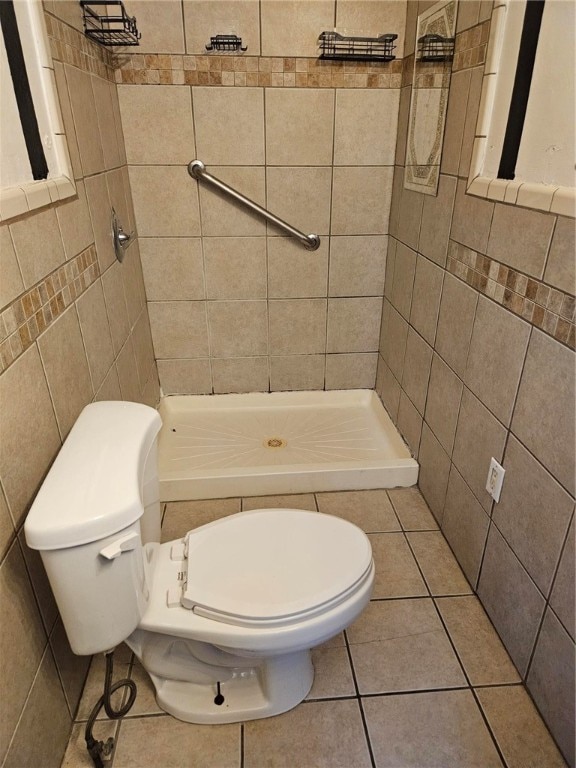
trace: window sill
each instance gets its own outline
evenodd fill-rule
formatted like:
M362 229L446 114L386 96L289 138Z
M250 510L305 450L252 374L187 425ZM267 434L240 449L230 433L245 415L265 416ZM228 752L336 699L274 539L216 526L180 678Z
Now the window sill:
M40 208L74 196L77 191L73 180L65 176L54 179L50 179L28 183L17 186L6 188L0 190L0 221L4 222Z

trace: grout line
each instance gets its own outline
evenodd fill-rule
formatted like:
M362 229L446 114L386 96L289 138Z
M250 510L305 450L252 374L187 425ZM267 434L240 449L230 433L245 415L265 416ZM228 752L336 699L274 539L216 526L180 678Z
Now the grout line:
M356 693L355 699L358 701L358 705L367 746L370 758L372 768L376 768L376 765L370 738L364 711L362 705L361 695L359 689L357 678L349 642L346 630L343 631L345 641L345 645L354 685Z

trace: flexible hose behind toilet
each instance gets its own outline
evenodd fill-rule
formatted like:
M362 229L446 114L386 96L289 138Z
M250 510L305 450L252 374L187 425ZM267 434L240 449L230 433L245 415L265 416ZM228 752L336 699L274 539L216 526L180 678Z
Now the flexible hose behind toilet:
M99 712L103 706L109 719L114 720L123 718L134 704L137 693L137 687L134 681L125 678L112 684L113 672L113 651L106 653L106 666L104 692L95 705L90 714L85 729L85 738L87 749L96 768L104 768L103 761L111 758L114 746L114 740L111 736L106 742L96 740L91 733ZM126 686L130 691L127 703L118 710L114 709L111 700L112 694Z

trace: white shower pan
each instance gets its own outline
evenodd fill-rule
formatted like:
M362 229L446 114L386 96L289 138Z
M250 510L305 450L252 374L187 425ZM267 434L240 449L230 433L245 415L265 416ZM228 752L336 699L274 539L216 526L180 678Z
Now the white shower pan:
M373 390L351 390L345 391L284 392L197 396L171 396L161 399L160 412L163 422L159 444L160 499L168 501L345 490L355 490L415 485L418 477L418 466Z

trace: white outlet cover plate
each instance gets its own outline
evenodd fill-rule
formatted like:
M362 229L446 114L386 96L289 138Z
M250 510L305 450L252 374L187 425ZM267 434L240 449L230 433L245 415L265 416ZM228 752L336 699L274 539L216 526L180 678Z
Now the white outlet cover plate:
M486 490L492 497L497 504L499 501L501 492L505 473L505 469L492 457L491 460L486 486Z

